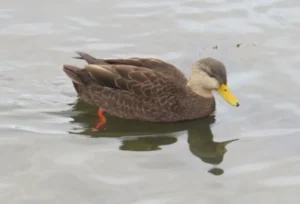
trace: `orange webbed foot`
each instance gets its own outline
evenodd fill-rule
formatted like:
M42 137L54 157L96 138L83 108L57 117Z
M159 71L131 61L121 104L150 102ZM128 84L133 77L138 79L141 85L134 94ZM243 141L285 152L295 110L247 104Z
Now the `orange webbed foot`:
M91 130L94 131L98 131L106 124L107 120L105 116L104 115L104 110L100 109L98 111L99 122L97 123L96 127Z

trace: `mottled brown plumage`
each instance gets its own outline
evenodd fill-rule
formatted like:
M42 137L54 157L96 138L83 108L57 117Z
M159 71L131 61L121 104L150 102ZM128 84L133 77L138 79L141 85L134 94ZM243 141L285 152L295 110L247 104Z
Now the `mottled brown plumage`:
M211 91L218 88L218 78L226 83L226 74L224 65L220 62L211 58L198 61L193 69L196 74L188 80L181 71L172 65L161 60L150 58L107 59L97 59L85 53L77 52L79 55L78 59L84 59L88 64L84 69L69 65L64 65L63 71L72 79L74 86L79 96L86 102L99 107L109 114L123 118L130 119L135 119L152 122L171 122L201 118L210 115L215 109L215 101ZM204 85L199 88L197 82L202 79L202 83L209 82L208 86ZM211 63L214 69L209 69Z

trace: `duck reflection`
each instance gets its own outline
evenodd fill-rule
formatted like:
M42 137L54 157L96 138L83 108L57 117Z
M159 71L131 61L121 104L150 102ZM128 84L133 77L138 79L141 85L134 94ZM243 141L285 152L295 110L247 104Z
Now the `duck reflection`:
M97 108L90 105L78 99L76 103L72 105L72 112L78 112L71 118L75 119L71 123L78 123L84 128L74 129L71 133L86 135L93 137L118 137L122 139L122 143L120 147L121 150L132 151L151 151L160 150L162 145L169 145L175 143L181 131L187 131L188 135L188 139L189 149L193 155L194 155L204 162L215 166L222 162L226 151L226 145L238 139L219 142L213 141L213 134L209 126L215 122L214 116L203 119L177 123L150 123L133 120L126 120L111 116L106 114L107 122L104 127L104 128L97 132L90 131L97 121ZM223 170L214 166L209 172L215 175L223 174Z

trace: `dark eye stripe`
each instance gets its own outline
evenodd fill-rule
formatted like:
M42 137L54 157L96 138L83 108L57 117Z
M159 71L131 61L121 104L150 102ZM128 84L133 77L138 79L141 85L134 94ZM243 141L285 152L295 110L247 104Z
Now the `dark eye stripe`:
M211 77L216 78L214 75L206 70L203 71L207 74L207 75Z
M209 76L215 79L221 84L222 83L220 79L220 78L213 74L205 70L205 73ZM226 83L225 82L225 84L226 84Z

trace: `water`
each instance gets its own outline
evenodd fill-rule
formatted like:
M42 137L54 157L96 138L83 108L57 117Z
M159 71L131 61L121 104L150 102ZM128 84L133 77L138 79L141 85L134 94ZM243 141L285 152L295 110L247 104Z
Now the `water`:
M299 80L299 64L300 4L297 0L283 1L276 0L254 1L225 0L203 1L156 0L150 1L100 1L92 0L36 1L11 1L5 0L1 2L0 17L0 132L0 155L1 159L0 178L0 202L5 203L118 203L126 204L183 203L273 203L298 203L300 182L300 145L298 121L300 113ZM240 108L229 107L217 94L217 116L190 123L159 125L132 122L110 117L105 131L96 134L89 131L96 124L96 109L77 100L75 92L69 80L61 70L63 64L83 65L84 62L74 59L75 51L83 51L99 57L117 57L148 56L161 58L176 65L188 75L190 66L195 60L207 56L215 57L223 61L227 68L230 88L240 101Z

